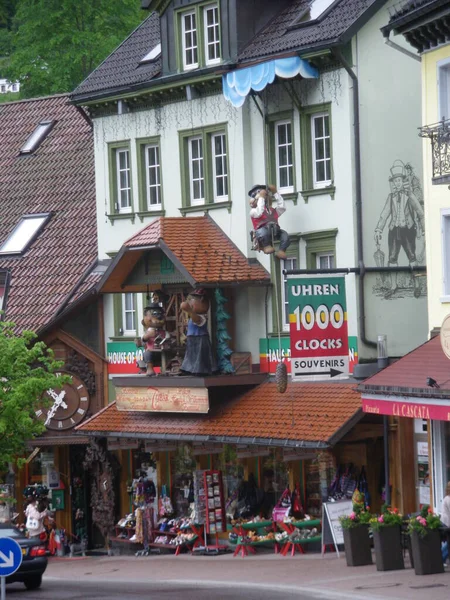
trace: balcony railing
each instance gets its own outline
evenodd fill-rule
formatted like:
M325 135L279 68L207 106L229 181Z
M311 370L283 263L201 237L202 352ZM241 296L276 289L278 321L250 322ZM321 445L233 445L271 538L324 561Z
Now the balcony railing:
M443 120L437 123L419 128L419 137L430 138L432 147L432 184L446 184L450 183L450 119Z

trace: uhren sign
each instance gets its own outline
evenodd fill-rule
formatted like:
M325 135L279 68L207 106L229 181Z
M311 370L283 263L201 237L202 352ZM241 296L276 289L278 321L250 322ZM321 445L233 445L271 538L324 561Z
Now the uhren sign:
M308 376L332 377L349 371L347 311L346 304L345 281L344 277L330 275L326 276L319 275L306 277L292 276L287 277L289 308L291 359L292 376L294 380L302 379Z

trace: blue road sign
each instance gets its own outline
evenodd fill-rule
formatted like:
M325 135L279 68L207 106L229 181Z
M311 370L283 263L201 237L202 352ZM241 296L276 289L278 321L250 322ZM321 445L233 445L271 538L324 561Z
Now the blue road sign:
M5 577L12 574L18 570L22 562L22 550L19 544L13 538L0 538L0 577Z

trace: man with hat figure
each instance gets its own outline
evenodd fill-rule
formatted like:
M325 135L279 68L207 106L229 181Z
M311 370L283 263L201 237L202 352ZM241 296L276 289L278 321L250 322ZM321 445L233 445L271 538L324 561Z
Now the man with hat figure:
M282 196L278 193L276 187L272 185L256 185L247 193L250 197L250 215L258 243L265 254L271 254L275 252L273 245L273 240L280 240L279 249L275 254L278 258L283 260L287 258L285 250L289 247L290 241L288 233L280 228L278 222L279 217L286 211L284 200ZM274 199L277 201L276 208L272 207L272 203Z
M406 184L407 178L403 162L396 160L390 170L391 174L390 180L392 192L388 196L375 230L374 238L376 245L380 245L383 230L389 218L388 237L389 260L388 265L394 267L398 266L398 258L401 247L403 248L412 268L418 265L416 254L416 237L424 234L424 211L419 201ZM385 298L391 298L398 288L398 273L395 273L395 286L392 285L392 277L390 283L390 288L385 294ZM417 299L421 293L420 284L417 277L413 277L414 284L414 295Z
M187 299L180 306L182 310L188 314L189 318L187 330L186 347L185 355L181 367L181 371L195 375L209 375L217 371L217 364L213 353L208 330L207 314L209 310L210 303L206 291L202 288L197 288L187 296Z

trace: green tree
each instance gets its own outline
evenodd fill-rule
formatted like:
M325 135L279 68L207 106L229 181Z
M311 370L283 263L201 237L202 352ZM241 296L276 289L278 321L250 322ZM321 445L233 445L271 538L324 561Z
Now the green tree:
M21 97L33 97L71 91L93 71L97 65L109 55L140 22L147 15L140 8L139 0L17 0L17 8L13 24L14 34L12 59L5 75L12 81L21 81Z
M45 391L51 388L58 389L68 378L57 378L54 372L63 364L54 360L53 352L42 341L36 341L36 334L25 330L21 335L15 335L13 323L0 321L0 470L4 470L9 462L17 462L24 453L27 441L45 431L44 423L38 420L35 413L43 402L42 397Z

